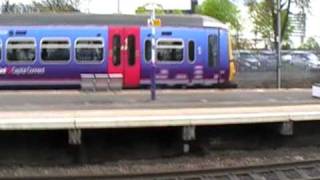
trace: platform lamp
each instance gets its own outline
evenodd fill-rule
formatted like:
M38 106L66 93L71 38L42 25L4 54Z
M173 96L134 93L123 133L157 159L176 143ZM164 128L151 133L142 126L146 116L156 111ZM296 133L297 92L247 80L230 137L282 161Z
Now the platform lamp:
M121 14L120 9L120 0L117 0L117 13L120 14Z
M151 99L152 101L156 100L156 27L162 26L161 25L161 20L158 18L156 18L156 9L159 8L163 9L162 5L154 3L147 3L149 4L145 4L144 7L150 7L151 11L151 14L149 19L148 20L148 24L150 28L151 26L151 35L152 39L151 43L152 49L152 59L151 57L152 70L150 74L151 84L151 89L150 87L151 93Z
M276 48L277 56L277 88L280 89L281 89L281 65L282 67L281 58L281 40L282 42L281 37L282 39L281 34L281 0L275 0L276 5L277 23L277 50Z

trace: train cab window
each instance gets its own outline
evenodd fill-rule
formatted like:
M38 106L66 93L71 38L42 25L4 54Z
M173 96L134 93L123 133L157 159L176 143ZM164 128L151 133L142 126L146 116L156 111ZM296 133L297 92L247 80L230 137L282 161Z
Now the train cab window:
M121 40L120 35L114 35L113 38L112 53L112 62L114 66L119 66L121 63Z
M9 39L7 43L7 60L10 62L32 62L35 60L36 56L35 49L36 49L36 45L35 40L31 39Z
M47 61L54 62L69 61L70 59L70 41L66 39L46 39L41 41L41 57L42 61L49 62Z
M75 45L76 51L76 60L79 62L101 62L103 59L103 49L104 45L102 40L100 39L81 39L77 40Z
M135 65L136 55L135 39L135 36L133 35L129 35L127 39L128 43L127 41L128 45L128 64L131 66Z
M152 44L151 40L146 40L145 43L145 59L148 63L151 59L152 57Z
M195 61L195 45L194 41L189 41L188 46L188 53L189 59L191 63Z
M219 64L219 55L218 36L216 35L210 35L208 38L208 66L211 67L217 67Z
M160 62L169 62L174 63L181 62L183 59L184 45L182 40L174 40L167 39L163 40L158 40L157 43L157 60Z

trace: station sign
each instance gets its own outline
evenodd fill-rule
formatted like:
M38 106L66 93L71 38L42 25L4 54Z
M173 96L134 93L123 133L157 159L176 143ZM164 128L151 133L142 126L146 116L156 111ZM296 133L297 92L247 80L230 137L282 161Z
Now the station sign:
M150 26L160 27L161 25L161 19L157 18L152 20L149 19L148 21Z

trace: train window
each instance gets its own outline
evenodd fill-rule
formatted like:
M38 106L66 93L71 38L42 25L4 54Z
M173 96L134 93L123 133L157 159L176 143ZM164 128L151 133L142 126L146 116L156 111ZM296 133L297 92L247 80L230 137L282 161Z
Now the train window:
M103 46L103 41L99 39L82 39L76 41L76 60L79 62L99 62L103 60L103 50L104 44Z
M66 61L70 60L70 41L66 39L46 39L41 41L41 59L44 61L50 61L54 62L58 61Z
M219 53L218 36L216 35L210 35L208 39L208 66L211 67L217 67L219 64Z
M183 45L183 41L179 40L173 40L167 39L169 40L158 40L157 45L157 60L161 62L174 62L172 63L181 62L183 59L183 50L184 46Z
M195 45L194 41L189 41L188 46L188 51L189 59L191 63L194 62L195 58Z
M112 61L114 66L119 66L121 63L121 42L120 35L114 35L113 38L113 42L112 57Z
M10 39L7 44L7 60L11 62L31 62L35 60L36 56L35 49L36 49L36 45L35 40L31 39Z
M128 64L131 66L135 65L136 55L135 38L135 36L133 35L129 35L127 39L128 43L127 41L128 45Z
M146 40L145 43L145 59L148 63L151 59L152 57L152 44L151 40Z

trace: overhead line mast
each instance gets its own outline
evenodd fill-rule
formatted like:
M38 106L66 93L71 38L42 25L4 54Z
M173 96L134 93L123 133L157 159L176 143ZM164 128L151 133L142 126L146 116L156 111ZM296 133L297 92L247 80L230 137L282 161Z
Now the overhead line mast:
M281 70L282 66L281 59L281 41L281 0L275 0L277 4L276 10L277 12L277 44L277 76L277 88L280 89L281 89Z

